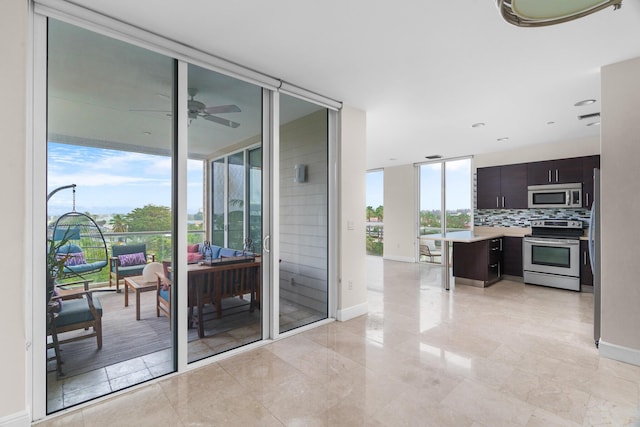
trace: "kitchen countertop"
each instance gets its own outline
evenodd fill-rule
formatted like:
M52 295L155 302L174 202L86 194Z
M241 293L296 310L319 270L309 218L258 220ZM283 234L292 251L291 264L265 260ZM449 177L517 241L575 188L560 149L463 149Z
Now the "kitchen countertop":
M475 227L473 231L469 230L436 234L422 235L420 239L429 240L440 240L456 242L463 242L467 243L490 239L498 238L507 236L510 237L521 237L532 232L530 228L504 227Z
M494 233L480 234L469 230L467 231L458 231L445 233L424 235L420 239L431 240L439 240L455 242L462 242L467 243L490 239L503 237L505 234L498 232Z

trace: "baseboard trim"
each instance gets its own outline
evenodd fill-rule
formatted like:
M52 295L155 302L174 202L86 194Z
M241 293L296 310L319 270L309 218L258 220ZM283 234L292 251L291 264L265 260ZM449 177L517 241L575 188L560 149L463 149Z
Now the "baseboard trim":
M368 313L368 302L363 303L349 307L345 309L337 310L336 317L337 321L347 321L354 318Z
M407 257L395 256L391 255L393 256L384 256L383 259L386 260L396 261L410 263L415 263L416 259L412 257Z
M0 418L0 427L27 427L31 425L30 414L26 410L6 416Z
M598 347L600 356L608 358L635 365L640 366L640 350L626 347L606 342L601 339Z

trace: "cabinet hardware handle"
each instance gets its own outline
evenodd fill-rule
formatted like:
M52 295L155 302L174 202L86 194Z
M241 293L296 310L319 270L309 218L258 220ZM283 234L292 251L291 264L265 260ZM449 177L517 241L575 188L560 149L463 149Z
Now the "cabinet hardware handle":
M583 253L583 264L586 265L587 265L587 261L586 252L585 250Z
M505 206L505 198L506 197L502 196L502 208L506 207Z
M550 169L548 172L548 182L551 182L552 180L552 172Z
M491 251L495 251L500 250L500 248L491 248Z
M590 206L589 205L589 193L584 194L586 195L586 207Z
M556 169L556 182L560 181L559 180L559 176L558 169Z
M499 208L499 196L496 196L496 207Z

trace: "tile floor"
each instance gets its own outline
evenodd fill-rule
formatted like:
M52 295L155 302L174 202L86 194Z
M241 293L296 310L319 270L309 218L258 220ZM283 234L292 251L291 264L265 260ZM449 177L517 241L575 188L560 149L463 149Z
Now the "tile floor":
M159 425L290 426L490 426L640 426L640 367L600 358L592 340L593 295L503 281L485 289L457 285L449 292L441 291L441 267L393 262L371 257L367 260L369 313L365 316L316 328L188 373L161 380L112 399L47 420L43 426Z

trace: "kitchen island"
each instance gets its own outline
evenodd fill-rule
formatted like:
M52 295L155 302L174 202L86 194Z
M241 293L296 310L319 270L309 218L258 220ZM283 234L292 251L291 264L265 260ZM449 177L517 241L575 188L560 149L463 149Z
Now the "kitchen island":
M484 231L481 233L476 233L471 230L467 230L463 231L457 231L444 233L424 235L419 237L424 240L444 241L443 251L445 278L445 290L450 290L450 251L449 244L453 242L464 243L469 243L502 238L505 234L501 232L496 232Z

